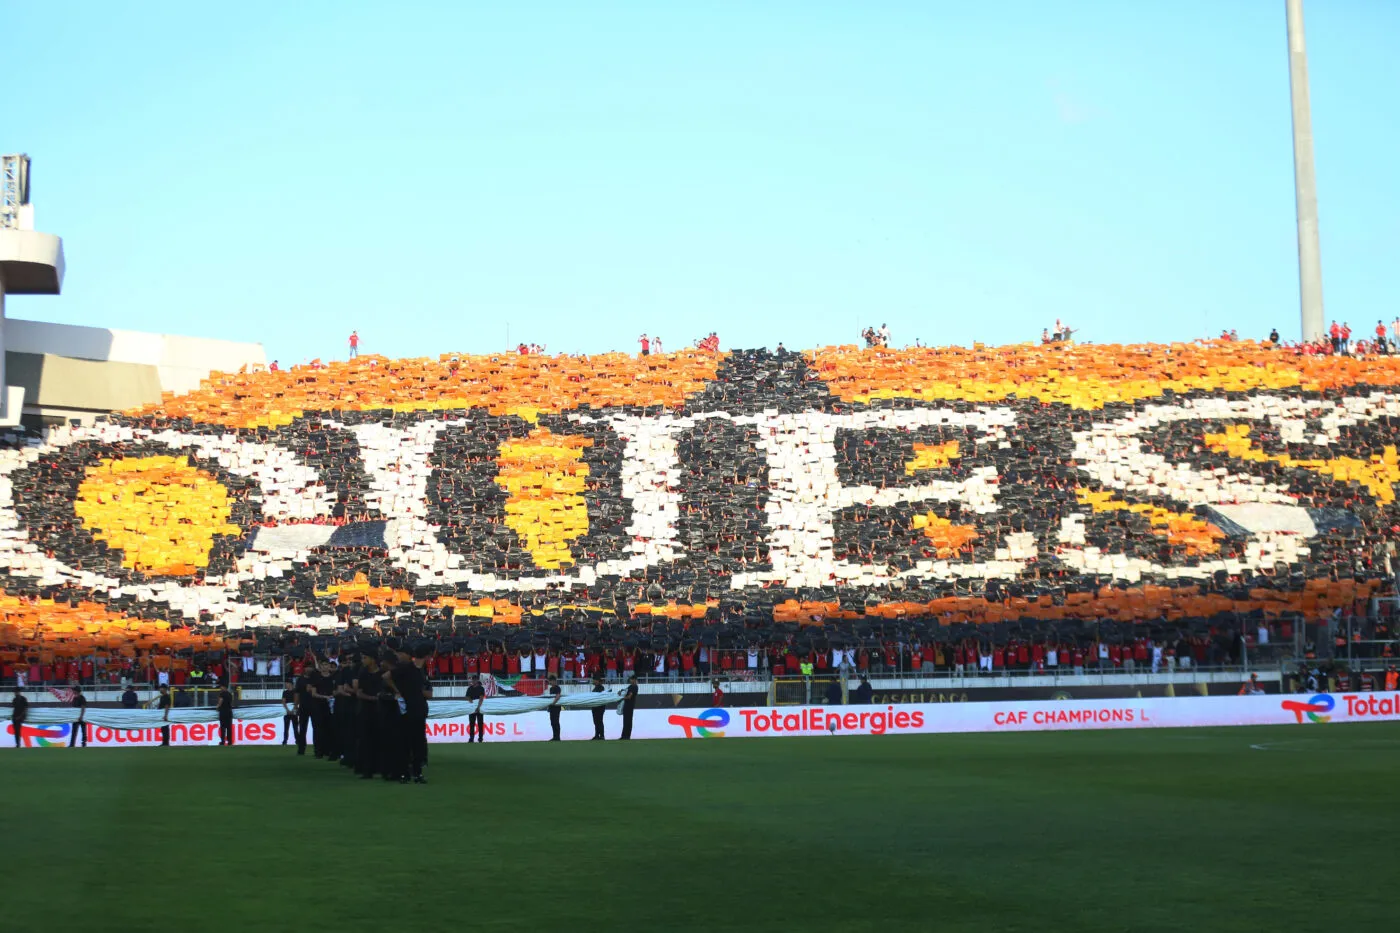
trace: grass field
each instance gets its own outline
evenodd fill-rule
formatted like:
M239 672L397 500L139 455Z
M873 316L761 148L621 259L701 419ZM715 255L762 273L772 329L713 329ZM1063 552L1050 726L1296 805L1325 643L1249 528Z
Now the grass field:
M357 781L337 767L277 749L32 750L0 754L0 824L4 854L0 929L19 931L254 931L631 930L792 930L1259 931L1328 928L1394 929L1400 914L1400 805L1400 725L1372 725L1000 735L433 746L426 787Z

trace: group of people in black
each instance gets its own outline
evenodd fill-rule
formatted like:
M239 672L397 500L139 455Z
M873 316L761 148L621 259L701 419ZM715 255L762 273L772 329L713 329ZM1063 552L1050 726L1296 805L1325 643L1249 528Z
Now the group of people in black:
M551 741L561 741L561 700L562 692L557 676L550 674L547 680L545 695L551 702L547 708L551 730ZM620 710L623 717L623 724L620 738L624 740L630 739L639 689L636 674L629 677L627 686L623 694ZM599 705L591 709L594 732L590 740L606 740L604 715L608 706ZM607 690L602 672L598 671L593 677L591 693L603 693Z
M424 669L433 647L424 643L410 653L402 648L386 648L381 654L367 653L343 661L338 668L326 660L308 669L283 691L283 745L294 737L298 755L305 755L309 727L314 758L337 762L367 780L377 776L402 783L426 783L428 702L433 689ZM478 675L473 677L464 698L474 705L468 714L468 743L484 743L486 730L482 708L486 693ZM556 677L549 678L545 696L552 701L547 709L551 727L551 741L560 741L561 688ZM631 677L620 708L623 716L622 740L630 738L638 693L636 676ZM594 740L604 740L604 706L593 708ZM601 675L594 680L593 693L606 691Z
M425 668L434 648L426 642L410 652L401 647L385 647L381 653L367 652L343 659L339 667L326 660L306 669L283 693L283 746L294 738L298 755L305 755L309 731L315 759L335 761L367 780L379 776L387 781L426 784L428 702L433 690ZM486 731L482 706L486 695L479 676L474 676L466 692L467 701L474 704L468 715L468 742L483 743ZM234 697L226 684L217 693L216 706L220 745L234 745ZM552 741L559 741L562 692L557 677L550 675L546 691ZM635 674L622 695L622 740L630 739L639 690ZM12 702L11 721L16 747L20 745L29 703L17 686ZM86 699L76 687L71 703L81 710L69 743L87 745ZM173 700L167 685L159 686L157 706L162 712L161 746L170 744L168 719ZM594 740L605 740L604 706L593 707ZM592 693L603 693L607 689L601 671L593 680Z
M235 744L234 721L235 700L228 683L220 683L215 695L215 704L218 726L219 746L231 747ZM173 707L173 698L167 685L163 684L157 689L156 708L162 711L163 721L161 728L161 747L170 747L170 727L163 723L168 723L170 711Z
M634 716L639 691L638 680L635 674L629 677L627 686L622 695L620 710L623 720L620 739L630 741ZM592 740L605 740L604 717L606 706L592 707L592 714L594 729ZM550 711L553 740L559 740L558 710L556 705L551 705ZM605 685L601 672L594 676L592 684L592 693L605 693ZM554 677L550 677L551 696L558 697L558 687Z
M283 745L294 734L298 756L306 753L308 726L315 758L339 763L366 780L379 776L391 782L426 784L428 702L433 688L424 669L434 650L430 644L422 644L410 651L401 646L385 647L380 653L368 652L341 661L339 668L325 661L307 669L283 693L284 717Z
M89 732L86 718L87 700L80 685L75 685L72 689L72 696L67 703L80 711L70 733L68 747L75 747L81 742L81 747L87 747ZM20 687L15 686L11 703L11 731L15 748L22 747L24 727L28 719L29 701Z
M234 745L234 698L228 684L221 684L215 695L219 734L219 746L230 746ZM87 747L89 736L89 724L86 720L88 701L80 685L75 684L71 689L71 695L66 701L69 706L78 710L78 717L72 725L68 747ZM24 727L28 717L29 701L17 685L11 704L11 726L15 747L21 747ZM161 738L160 747L170 747L169 715L173 705L169 685L159 685L155 706L162 712ZM136 709L135 692L129 688L123 696L122 708ZM127 702L127 695L131 696L131 702Z

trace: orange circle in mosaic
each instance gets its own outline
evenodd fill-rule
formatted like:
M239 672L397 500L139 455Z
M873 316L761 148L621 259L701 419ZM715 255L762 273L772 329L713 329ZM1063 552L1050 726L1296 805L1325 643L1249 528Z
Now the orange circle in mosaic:
M207 567L216 535L239 535L242 529L230 522L232 506L227 489L211 474L190 465L185 457L151 456L103 461L87 470L74 503L76 516L96 539L122 552L122 567L157 576L186 575Z

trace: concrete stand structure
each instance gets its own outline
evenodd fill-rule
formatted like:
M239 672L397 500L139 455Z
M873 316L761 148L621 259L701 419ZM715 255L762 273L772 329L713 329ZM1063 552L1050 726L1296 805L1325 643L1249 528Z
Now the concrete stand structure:
M29 198L29 161L26 155L0 155L0 296L0 426L24 425L35 429L75 421L90 422L98 415L158 403L163 394L193 391L213 371L234 371L266 365L262 345L9 319L5 315L5 295L58 295L64 278L64 258L61 238L33 230L34 214Z
M62 241L56 236L35 232L33 228L33 210L29 196L29 158L25 155L0 155L0 425L11 426L18 423L23 404L23 388L11 386L6 375L5 352L7 348L5 338L6 326L5 299L7 294L56 294L60 293L64 272Z

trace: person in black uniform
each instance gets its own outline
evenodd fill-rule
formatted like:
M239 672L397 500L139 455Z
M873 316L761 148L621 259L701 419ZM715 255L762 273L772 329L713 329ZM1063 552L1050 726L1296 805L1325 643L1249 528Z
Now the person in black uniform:
M633 718L639 691L637 676L633 674L629 678L622 705L623 726L620 738L624 740L630 739L632 730Z
M357 705L355 716L357 739L355 769L362 779L372 779L379 764L381 753L379 745L380 721L379 697L384 684L376 657L368 653L363 656L353 687Z
M286 745L290 736L294 736L296 727L296 708L297 696L290 683L285 685L282 695L282 704L284 711L282 745Z
M354 683L358 675L358 660L353 663L343 664L335 677L334 702L332 713L337 735L339 750L339 761L342 766L354 769L356 757L355 709L358 704Z
M305 714L310 734L309 742L313 756L318 759L324 757L325 730L321 720L321 711L325 704L320 691L322 680L320 664L311 664L306 671L307 685L306 693L307 699Z
M228 687L221 685L216 695L216 706L219 728L219 746L232 746L234 742L233 720L234 698Z
M296 714L295 731L298 755L305 755L307 742L307 730L310 719L314 701L311 691L312 678L315 673L315 668L309 668L297 677L292 688L296 706Z
M421 771L426 758L428 701L431 690L424 668L433 651L432 645L421 644L414 650L411 661L399 664L394 671L394 684L402 700L403 724L407 748L407 773L400 777L400 783L427 783Z
M481 683L479 674L472 676L472 681L466 692L466 698L468 702L475 702L476 705L469 714L468 733L468 743L472 743L474 735L477 743L484 741L484 716L481 711L485 696L485 690Z
M408 756L404 714L405 706L396 684L400 664L406 663L409 655L395 646L384 653L382 660L383 688L380 695L382 763L381 770L386 780L400 780L406 777Z
M548 708L552 737L549 741L560 741L561 689L556 675L549 675L548 682L547 695L551 697L551 702Z
M340 743L337 739L335 721L330 713L330 701L336 693L336 676L330 667L329 661L322 661L321 668L310 686L316 699L316 705L311 707L311 744L316 753L316 758L324 758L328 761L340 761Z
M316 759L338 760L335 732L332 723L330 702L334 689L334 680L329 662L322 662L311 678L309 687L313 702L311 709L311 722L313 750Z
M74 747L77 743L81 733L81 746L86 747L89 735L88 726L85 719L87 699L84 695L80 684L74 684L74 694L69 704L78 710L78 719L74 724L70 739L69 748Z
M21 747L21 736L27 717L29 702L22 692L21 687L15 686L12 701L11 726L14 739L15 748Z
M161 726L161 746L167 748L170 744L170 729L168 725L170 711L172 704L172 699L168 685L160 684L159 689L157 708L161 710L163 723L168 723Z
M592 708L592 714L594 729L592 740L605 740L604 722L605 709L602 705ZM594 674L592 693L603 693L605 689L603 675L601 671Z

